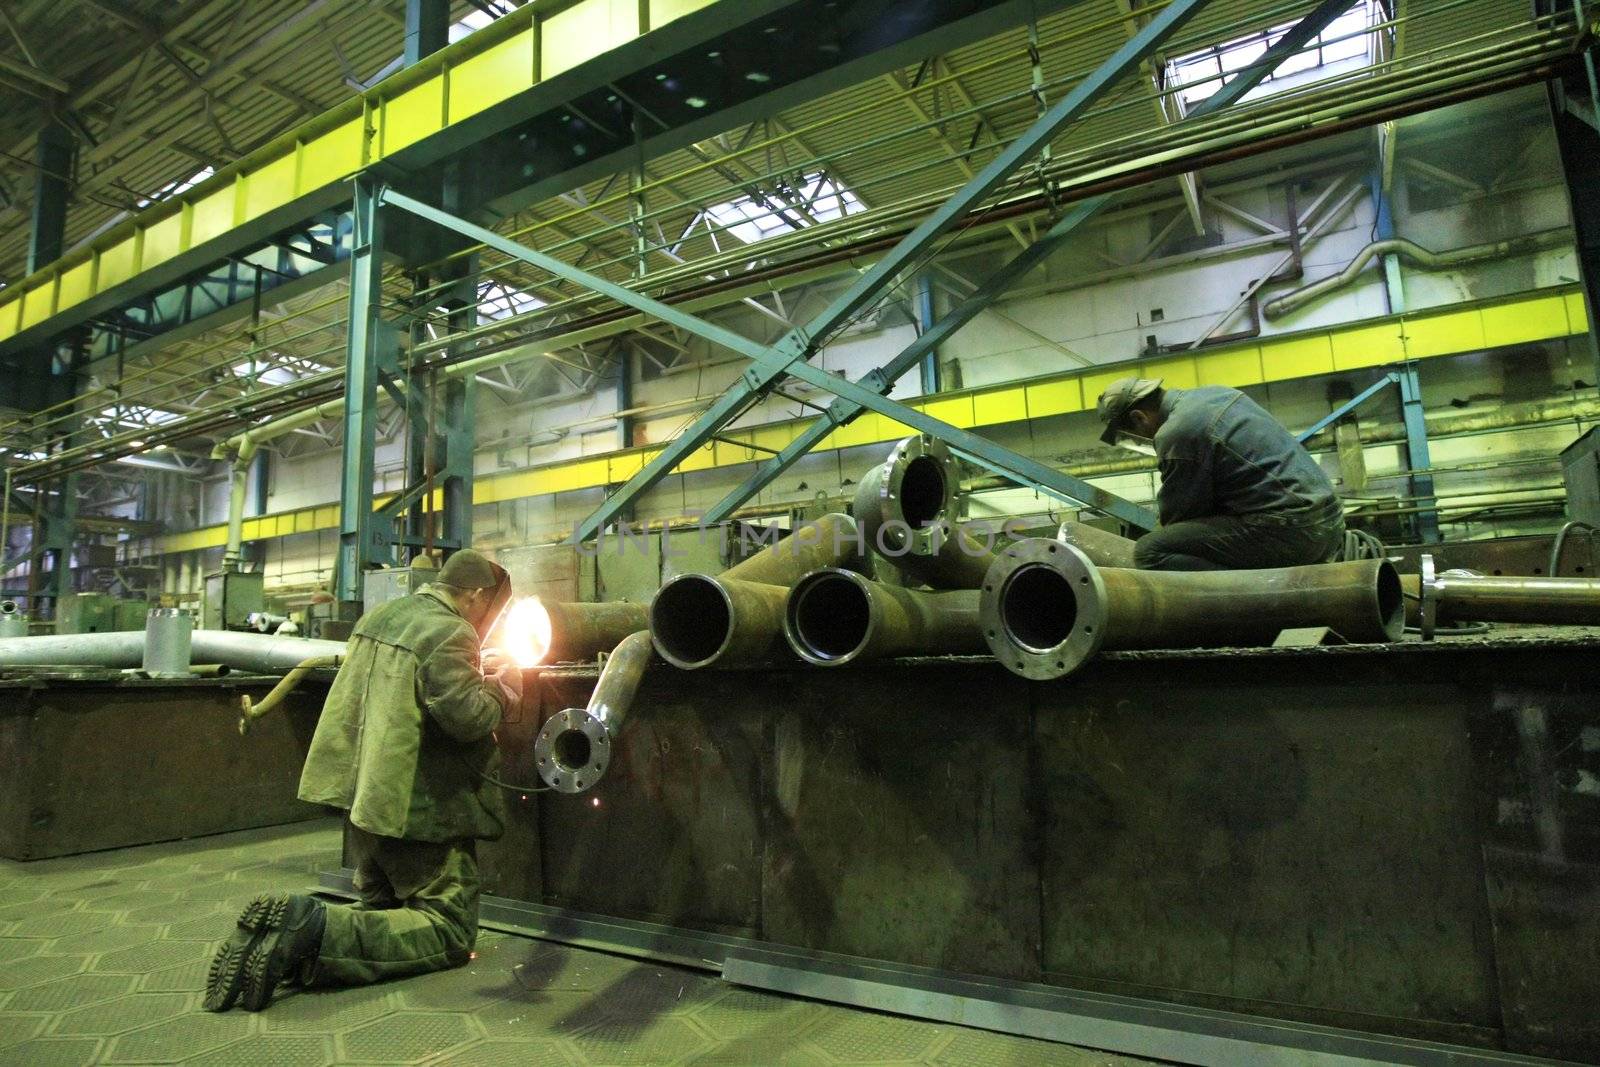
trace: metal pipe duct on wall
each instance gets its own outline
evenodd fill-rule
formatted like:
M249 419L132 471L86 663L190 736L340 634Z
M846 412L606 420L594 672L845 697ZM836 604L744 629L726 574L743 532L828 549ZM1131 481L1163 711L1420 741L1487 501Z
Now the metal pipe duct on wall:
M1391 238L1369 243L1338 273L1271 300L1263 306L1263 315L1269 319L1281 317L1327 294L1351 284L1369 262L1382 255L1397 255L1427 270L1444 270L1482 260L1523 254L1570 243L1570 232L1563 230L1549 230L1504 241L1474 245L1440 253L1436 253L1404 238Z
M652 658L652 637L646 629L625 637L608 656L586 709L569 708L546 720L535 740L534 749L539 776L549 787L563 793L579 793L594 787L603 777L612 759L613 748Z
M1308 566L1237 571L1165 572L1096 567L1081 551L1056 541L1034 538L1006 548L986 579L979 606L984 636L999 661L1015 674L1038 681L1070 675L1101 650L1257 646L1270 643L1285 629L1326 626L1356 643L1395 641L1403 634L1405 610L1400 578L1388 560L1366 560Z
M343 656L344 642L218 630L196 630L191 637L191 657L194 662L225 665L235 670L259 673L282 673L313 656ZM144 663L145 633L141 631L23 637L0 639L0 666L88 665L119 669L137 669Z
M831 567L805 576L787 596L784 620L784 634L791 648L805 662L831 668L862 660L905 655L979 654L986 648L979 621L979 593L975 590L919 591L878 583L851 571Z
M717 576L690 573L673 577L659 589L649 608L649 627L655 647L665 660L685 670L717 664L758 662L784 650L783 614L789 588L812 570L861 563L861 535L854 519L843 514L830 514L806 525Z

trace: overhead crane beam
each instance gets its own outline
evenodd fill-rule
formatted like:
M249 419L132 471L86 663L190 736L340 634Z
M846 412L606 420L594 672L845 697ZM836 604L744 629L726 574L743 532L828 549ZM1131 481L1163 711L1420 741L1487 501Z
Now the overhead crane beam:
M842 11L822 0L645 0L635 8L608 0L583 0L564 5L528 4L251 153L195 188L154 206L0 293L0 359L44 342L73 326L248 250L316 214L349 205L351 175L381 165L387 176L416 175L468 158L473 181L467 216L489 222L614 170L624 158L659 155L906 63L911 57L981 39L1020 22L1032 8L1046 14L1082 0L855 0ZM639 144L571 123L571 106L605 116L615 84L672 126ZM767 28L816 45L773 52ZM95 151L129 143L134 131L123 127ZM207 70L203 80L242 62L238 53Z

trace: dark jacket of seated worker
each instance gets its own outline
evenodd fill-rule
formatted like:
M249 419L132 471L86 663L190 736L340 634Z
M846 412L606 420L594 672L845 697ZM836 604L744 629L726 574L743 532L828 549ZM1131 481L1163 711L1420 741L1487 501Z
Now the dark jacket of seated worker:
M1162 380L1128 377L1111 384L1099 397L1098 412L1106 427L1101 441L1156 455L1161 479L1158 495L1159 527L1136 542L1135 565L1142 569L1167 570L1253 569L1333 562L1341 555L1345 531L1342 506L1329 479L1302 445L1264 409L1237 389L1219 386L1163 389Z

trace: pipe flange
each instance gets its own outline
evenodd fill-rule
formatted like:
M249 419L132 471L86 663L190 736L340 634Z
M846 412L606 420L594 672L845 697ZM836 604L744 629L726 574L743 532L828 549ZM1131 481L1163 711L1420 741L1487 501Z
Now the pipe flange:
M979 617L985 639L997 659L1011 672L1031 680L1051 680L1072 673L1100 650L1104 641L1107 612L1106 586L1098 568L1076 547L1043 537L1019 541L1001 552L986 574L980 597Z
M582 793L599 783L611 761L611 736L603 723L582 708L568 708L545 721L535 740L534 751L538 773L546 785L559 792L570 794Z
M954 521L960 490L960 464L944 442L926 435L902 439L884 462L863 478L856 497L855 516L870 547L884 555L934 556L947 532L941 529L940 520Z

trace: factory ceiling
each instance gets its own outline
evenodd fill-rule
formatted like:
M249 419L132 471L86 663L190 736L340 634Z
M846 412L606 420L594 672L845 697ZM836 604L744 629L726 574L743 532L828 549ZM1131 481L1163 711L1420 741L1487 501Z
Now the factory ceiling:
M657 293L718 286L783 332L790 316L771 279L809 277L915 222L1034 120L1043 100L1054 100L1133 34L1141 10L1127 0L1085 0L1039 21L822 96L525 207L497 224L498 231L614 279ZM0 280L16 279L25 269L35 136L52 111L81 136L66 243L70 246L359 92L395 67L402 47L404 0L22 0L6 4L0 39ZM106 402L80 406L103 437L146 427L195 459L257 418L240 405L261 390L336 381L343 360L345 291L332 268L320 289L264 302L258 314L180 338L159 339L91 367L91 385ZM1173 124L1227 72L1256 56L1310 5L1279 0L1213 0L1137 78L1128 78L1054 143L1049 172L1030 167L958 241L1027 242L1055 192L1177 145ZM1352 0L1351 9L1285 72L1240 105L1275 115L1352 94L1371 76L1414 85L1449 78L1473 58L1504 54L1533 40L1537 28L1520 0L1412 0L1394 14L1379 0ZM488 254L480 280L478 355L586 327L615 309L522 266ZM542 392L592 388L618 358L632 354L666 368L686 353L685 341L662 327L597 332L517 365L487 369L478 380L508 403ZM1150 191L1198 218L1201 187L1169 169ZM455 4L459 35L511 10L510 0ZM301 428L279 448L324 447L339 434L336 418ZM39 426L0 418L0 447L24 457ZM389 292L396 307L411 296L415 281L395 270ZM430 323L419 332L424 349L444 327Z

